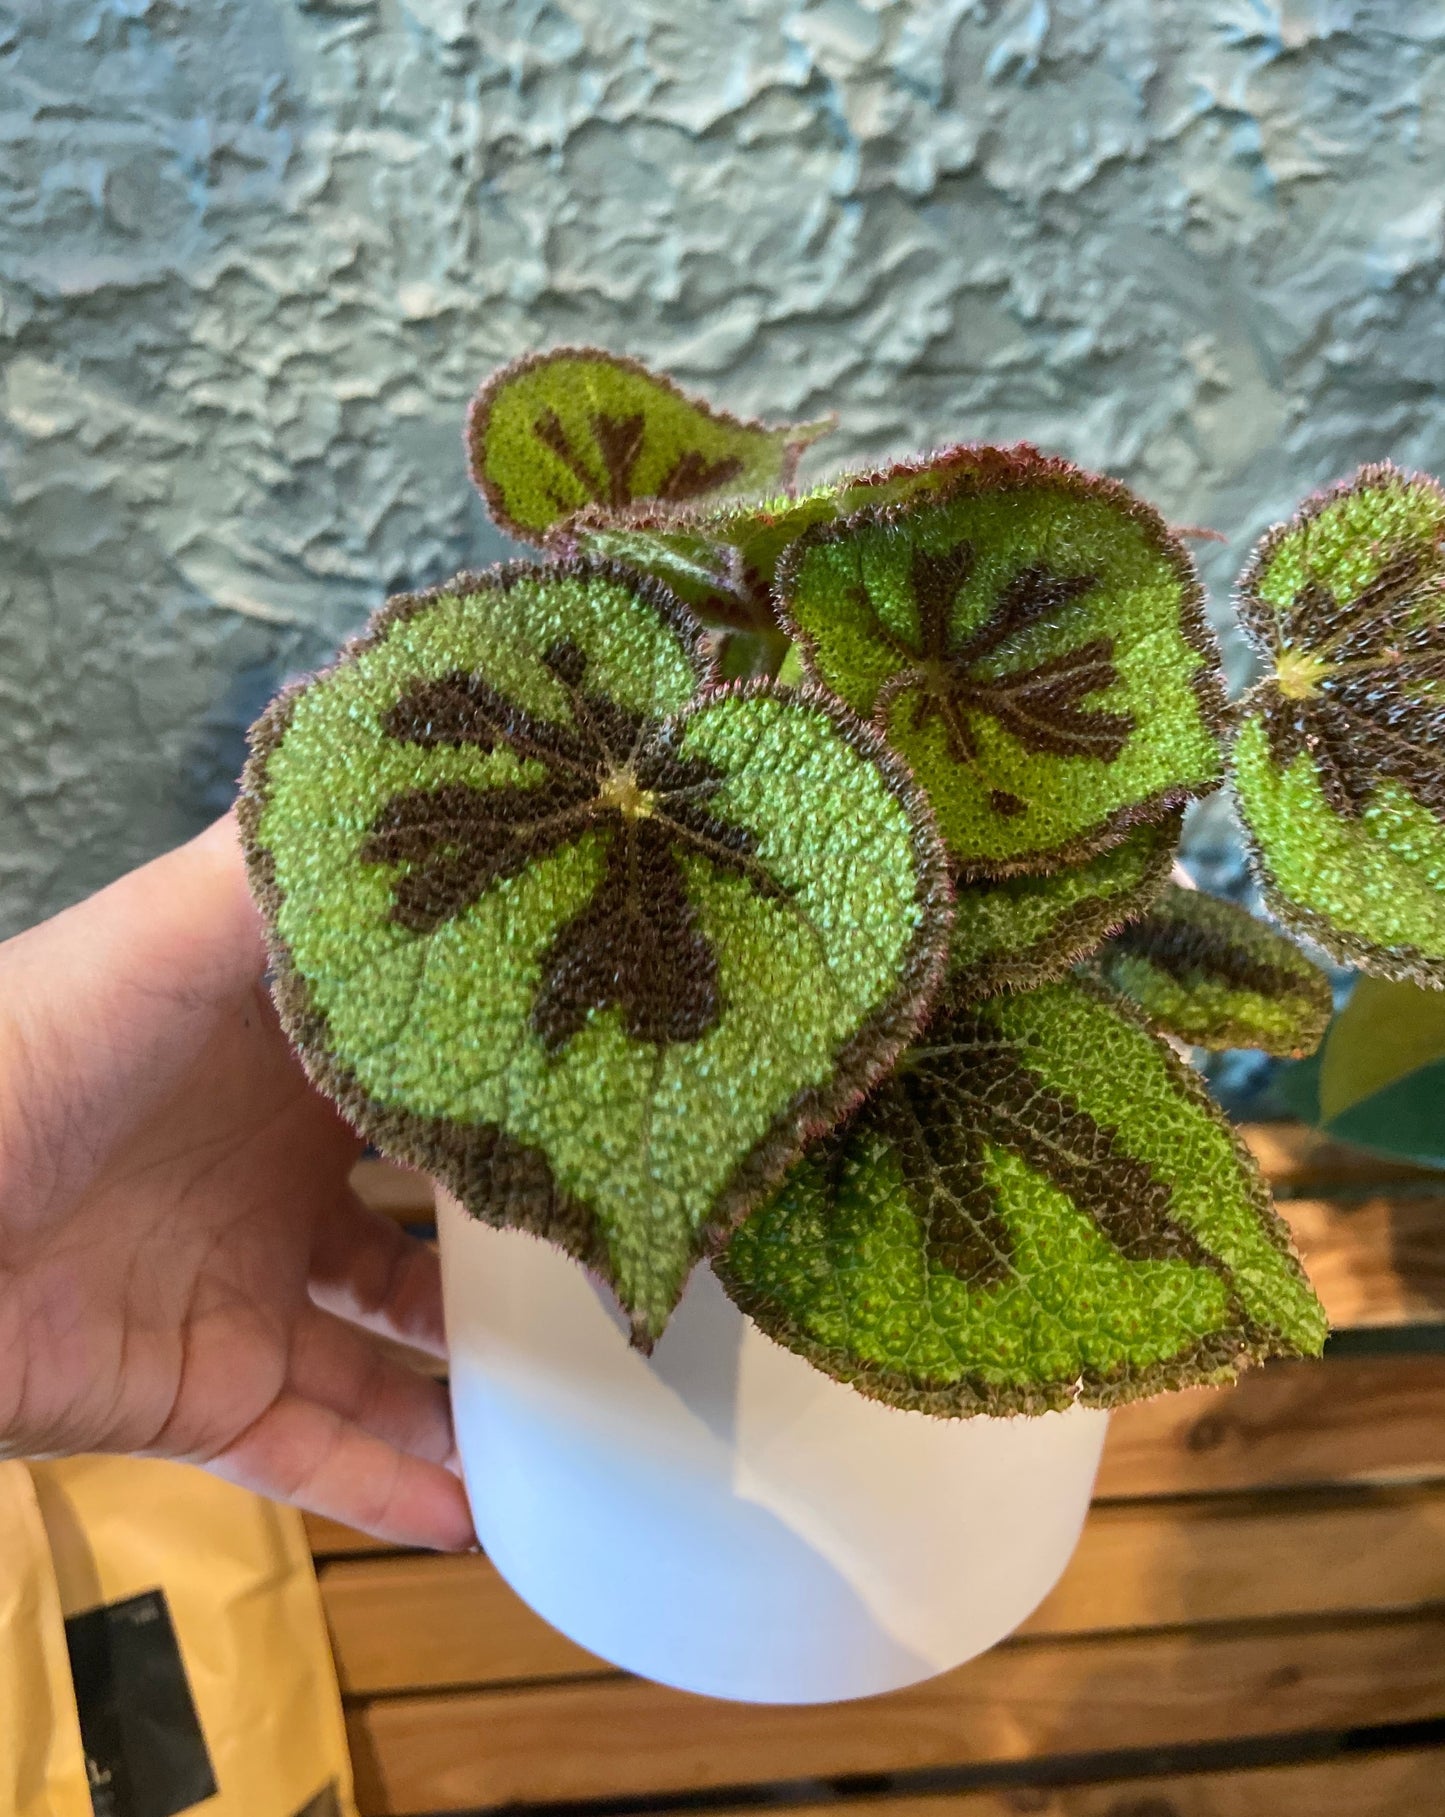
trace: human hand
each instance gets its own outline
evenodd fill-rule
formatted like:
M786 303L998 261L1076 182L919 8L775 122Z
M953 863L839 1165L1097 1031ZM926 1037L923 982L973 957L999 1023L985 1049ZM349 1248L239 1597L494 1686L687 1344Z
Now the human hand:
M263 982L265 952L231 817L42 926L0 945L0 1455L30 1457L103 1450L186 1459L239 1483L398 1542L456 1550L474 1543L442 1385L388 1357L378 1335L444 1353L439 1276L434 1254L355 1198L347 1179L362 1144L305 1078L282 1033Z

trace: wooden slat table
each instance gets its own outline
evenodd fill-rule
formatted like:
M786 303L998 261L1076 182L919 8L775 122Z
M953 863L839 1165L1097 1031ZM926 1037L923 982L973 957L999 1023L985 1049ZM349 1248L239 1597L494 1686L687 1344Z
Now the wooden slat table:
M1199 1390L1124 1410L1112 1422L1091 1519L1066 1577L1015 1637L945 1678L857 1706L766 1710L693 1698L626 1677L560 1636L521 1604L486 1560L397 1553L324 1520L309 1523L343 1691L363 1811L393 1817L517 1806L742 1812L781 1805L828 1817L1445 1817L1445 1177L1340 1148L1292 1125L1248 1130L1341 1336L1323 1363L1267 1365L1227 1390ZM362 1164L362 1194L407 1222L429 1216L428 1188L382 1163Z

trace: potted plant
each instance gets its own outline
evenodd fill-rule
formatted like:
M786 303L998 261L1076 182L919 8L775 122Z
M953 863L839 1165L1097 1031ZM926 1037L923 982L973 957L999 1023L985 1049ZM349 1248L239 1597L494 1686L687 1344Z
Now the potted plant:
M281 695L256 727L240 805L252 880L270 929L279 1011L312 1077L380 1149L436 1176L458 1438L482 1542L505 1576L556 1626L620 1665L697 1691L776 1702L857 1697L946 1670L1015 1627L1057 1578L1078 1536L1110 1407L1322 1347L1326 1324L1249 1154L1168 1040L1305 1053L1329 1017L1328 982L1291 941L1236 907L1168 884L1184 805L1221 785L1228 760L1276 913L1333 951L1440 980L1445 941L1438 774L1398 753L1414 716L1439 714L1441 499L1431 483L1372 468L1263 544L1239 604L1273 671L1231 715L1193 564L1180 537L1126 488L1028 448L967 447L794 491L796 458L828 425L768 427L713 411L627 359L569 348L514 364L483 385L468 421L471 468L498 521L542 555L391 602L329 671ZM1389 875L1400 897L1382 914L1374 880Z

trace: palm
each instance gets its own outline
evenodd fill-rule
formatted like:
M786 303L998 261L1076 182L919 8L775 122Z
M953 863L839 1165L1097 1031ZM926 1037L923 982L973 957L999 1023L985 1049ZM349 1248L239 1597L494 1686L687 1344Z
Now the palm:
M346 1182L359 1142L305 1080L280 1031L261 982L262 954L230 827L226 825L0 951L0 978L15 1063L0 1067L0 1349L0 1448L20 1456L98 1448L190 1458L236 1480L399 1540L455 1547L471 1539L464 1497L447 1463L452 1444L443 1389L386 1357L373 1332L439 1351L443 1338L434 1258L355 1200Z

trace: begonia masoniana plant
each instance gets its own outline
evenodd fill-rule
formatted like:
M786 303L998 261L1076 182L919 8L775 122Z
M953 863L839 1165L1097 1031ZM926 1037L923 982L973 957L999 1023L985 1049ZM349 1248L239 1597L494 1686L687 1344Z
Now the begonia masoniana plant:
M1171 1041L1300 1055L1317 1045L1330 1009L1327 980L1291 940L1236 907L1169 884L1185 806L1232 778L1263 886L1283 927L1382 975L1445 984L1445 502L1433 482L1374 466L1266 538L1241 584L1240 617L1269 669L1231 711L1196 571L1182 539L1125 487L1027 447L965 447L795 490L797 458L830 424L763 425L715 410L629 360L587 348L518 360L485 383L467 421L471 471L498 521L540 555L392 601L328 671L280 695L254 730L240 807L251 878L269 925L280 1014L312 1077L381 1150L432 1174L480 1220L548 1238L610 1284L641 1348L655 1344L699 1261L764 1332L869 1397L943 1416L1113 1405L1164 1389L1227 1379L1254 1358L1318 1353L1326 1323L1250 1155Z

